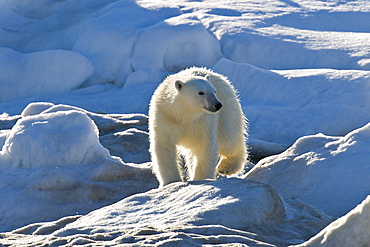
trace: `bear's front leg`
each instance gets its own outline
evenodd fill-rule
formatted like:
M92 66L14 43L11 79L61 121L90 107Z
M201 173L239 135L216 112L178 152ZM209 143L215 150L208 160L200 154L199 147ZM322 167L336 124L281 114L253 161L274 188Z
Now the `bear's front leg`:
M181 179L178 168L177 150L175 145L165 145L161 144L154 144L152 148L152 159L154 171L160 184L159 187L162 187L172 182L182 181Z
M216 140L213 142L207 143L203 143L202 147L196 147L193 149L194 159L194 163L190 165L192 165L192 169L191 180L195 180L214 179L216 174L216 171L215 171L217 163L218 157L217 146L217 142Z

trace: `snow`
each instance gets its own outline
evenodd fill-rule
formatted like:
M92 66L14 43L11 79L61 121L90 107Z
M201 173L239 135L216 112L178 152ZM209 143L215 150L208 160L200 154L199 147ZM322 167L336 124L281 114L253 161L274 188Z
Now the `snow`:
M369 147L370 123L363 127L355 130L342 137L327 136L323 134L319 134L300 138L288 149L280 154L262 159L245 177L251 179L264 182L270 184L277 189L278 193L285 198L290 198L299 199L319 209L332 216L339 217L347 213L366 197L370 190L370 182L369 178L370 166L368 162L370 152Z
M109 206L103 208L81 217L72 216L57 221L44 224L33 224L14 231L8 237L21 238L13 244L24 242L22 234L45 235L40 241L37 236L32 242L36 244L40 243L49 244L56 242L72 244L112 245L122 243L126 243L139 245L161 243L161 244L197 246L203 243L220 244L235 240L240 243L267 246L271 243L285 246L302 240L313 234L330 221L330 217L305 204L298 201L283 201L271 186L251 180L231 178L214 181L200 181L170 184L163 189L156 189L129 197ZM307 227L297 224L297 220L305 221L310 226ZM279 233L282 238L275 238ZM290 219L294 217L294 222ZM66 221L71 223L66 225Z
M93 74L93 67L90 61L81 55L70 51L60 50L55 50L43 51L26 54L20 53L8 48L4 48L0 47L0 77L0 101L6 101L38 95L53 93L61 93L70 91L77 88Z
M22 117L30 116L39 114L44 111L54 106L54 104L50 102L33 102L35 103L31 103L22 111L21 116Z
M22 118L13 127L0 153L0 159L2 164L8 164L12 167L24 167L31 168L45 166L52 164L56 166L67 166L73 164L81 164L90 162L98 157L109 158L109 152L99 143L98 136L98 130L95 124L86 114L75 111L60 111L55 113L43 114Z
M368 229L370 229L370 196L368 196L362 203L358 205L346 215L340 218L333 222L324 229L318 234L312 238L308 241L300 245L300 247L307 246L367 246L370 242L370 236L368 233Z
M222 56L220 45L217 41L206 29L196 17L189 15L180 15L166 20L152 27L146 29L140 34L135 47L132 58L132 65L135 70L150 68L174 72L193 66L205 66L209 67L215 64ZM147 42L149 40L152 42Z
M131 133L140 132L139 127L147 119L141 115L130 116L120 115L119 119L100 114L94 114L75 107L60 105L53 106L45 103L33 104L27 107L21 117L6 136L6 140L0 153L0 174L1 179L0 186L2 193L1 197L3 202L0 207L0 230L5 231L13 229L29 223L57 219L61 216L85 213L133 194L157 187L158 184L147 163L149 159L148 154L137 155L142 164L125 164L121 158L111 156L109 151L100 144L98 127L95 122L100 126L101 132L106 134L102 138L102 143L110 143L110 132L123 136L118 139L125 142L114 146L122 149L118 153L128 160L132 159L132 153L137 151L131 143L143 146L139 139L124 138ZM146 176L146 183L134 185L136 180L140 181ZM42 108L48 108L40 112Z
M251 246L283 246L299 244L303 246L368 246L368 214L370 183L369 151L370 111L370 3L366 0L342 1L269 0L265 1L248 0L214 1L87 0L43 1L0 0L0 187L2 192L0 196L0 245L26 246L45 245L115 245L119 244L144 245L223 245L239 243ZM227 76L238 91L243 110L249 121L249 136L248 143L251 159L257 165L247 164L245 172L236 178L221 177L217 180L177 183L156 190L158 184L152 172L148 147L148 105L153 91L166 76L189 66L204 66Z

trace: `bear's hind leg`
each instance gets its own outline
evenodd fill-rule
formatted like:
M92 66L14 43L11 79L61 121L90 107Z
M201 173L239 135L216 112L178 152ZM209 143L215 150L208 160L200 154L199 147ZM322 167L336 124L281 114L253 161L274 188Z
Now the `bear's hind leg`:
M244 155L242 156L229 157L221 156L221 157L218 165L216 169L219 174L226 175L231 175L241 171L243 168L245 162L245 158Z

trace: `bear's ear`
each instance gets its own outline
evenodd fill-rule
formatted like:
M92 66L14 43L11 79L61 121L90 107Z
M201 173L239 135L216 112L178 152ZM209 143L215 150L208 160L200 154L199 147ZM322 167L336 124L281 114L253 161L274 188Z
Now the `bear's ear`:
M180 91L182 88L184 84L182 84L184 83L179 80L178 79L175 83L175 85L176 89Z
M210 81L210 75L208 73L205 77L206 80L209 81Z

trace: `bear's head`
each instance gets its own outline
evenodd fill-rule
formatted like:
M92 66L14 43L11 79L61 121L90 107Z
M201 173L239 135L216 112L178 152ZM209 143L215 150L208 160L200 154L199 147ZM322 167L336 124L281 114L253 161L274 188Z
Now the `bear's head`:
M191 110L201 112L216 113L222 108L222 104L217 97L217 93L216 89L209 81L209 77L194 76L190 76L187 78L182 78L175 81L175 87L177 91L177 96L179 100L184 106L187 110Z

